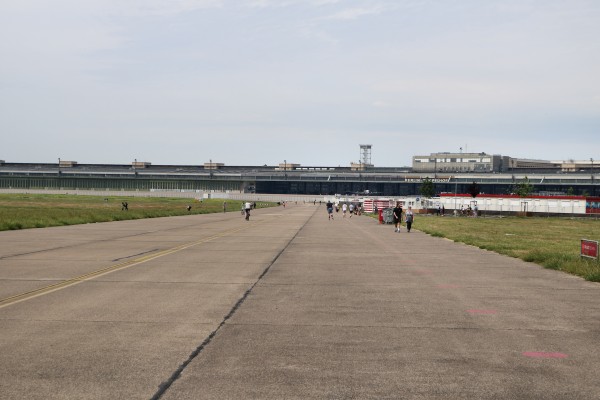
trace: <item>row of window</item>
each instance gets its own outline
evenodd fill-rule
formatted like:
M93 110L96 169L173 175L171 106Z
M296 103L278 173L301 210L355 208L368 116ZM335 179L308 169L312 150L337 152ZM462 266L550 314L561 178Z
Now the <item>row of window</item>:
M158 181L152 180L119 180L103 179L99 180L77 179L50 179L4 178L0 180L0 188L39 189L66 189L101 190L105 189L116 190L180 190L211 190L224 191L239 190L240 186L239 182L214 181L189 181L167 180Z
M491 158L437 158L439 159L431 158L416 158L413 160L417 163L477 163L475 162L484 163L491 163Z

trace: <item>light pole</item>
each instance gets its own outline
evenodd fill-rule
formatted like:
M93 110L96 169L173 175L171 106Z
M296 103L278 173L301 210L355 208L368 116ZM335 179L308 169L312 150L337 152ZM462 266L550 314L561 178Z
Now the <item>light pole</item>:
M457 215L457 180L457 176L455 176L455 200L454 205L455 215ZM460 153L462 156L462 147L460 147ZM461 161L459 162L462 162L462 158Z
M57 177L58 189L61 190L61 160L62 159L58 158L58 166Z
M454 214L456 217L457 213L457 178L456 176L454 177L455 181L455 190L454 195L455 199L454 204Z
M591 177L592 191L591 195L594 196L596 191L595 192L594 181L594 166L593 162L594 162L593 158L590 158L591 164Z

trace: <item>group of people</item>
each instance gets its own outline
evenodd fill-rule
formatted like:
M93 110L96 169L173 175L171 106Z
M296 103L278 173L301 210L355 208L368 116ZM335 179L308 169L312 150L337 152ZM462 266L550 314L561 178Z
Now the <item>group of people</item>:
M399 233L401 230L401 226L403 210L400 202L397 202L395 207L393 210L393 222L395 226L395 232ZM404 218L406 225L407 232L410 233L414 219L414 213L410 205L404 213Z
M410 205L404 213L403 211L401 202L397 202L395 207L393 210L393 222L395 226L395 232L400 232L403 212L407 231L410 233L414 219L414 213ZM352 203L348 204L344 203L342 207L343 218L349 212L351 218L353 214L360 215L362 209L360 205L356 206ZM337 213L339 210L339 206L334 204L332 201L327 201L326 206L329 221L334 219L334 208Z
M343 203L341 207L343 216L344 219L349 214L350 218L354 215L362 215L362 206L359 204L349 203ZM340 208L339 204L334 205L332 201L328 201L326 205L329 220L334 220L333 211L339 212Z
M454 210L454 215L456 216L460 215L477 217L479 214L478 206L476 204L473 208L469 205L466 209L463 205L461 205L460 210Z

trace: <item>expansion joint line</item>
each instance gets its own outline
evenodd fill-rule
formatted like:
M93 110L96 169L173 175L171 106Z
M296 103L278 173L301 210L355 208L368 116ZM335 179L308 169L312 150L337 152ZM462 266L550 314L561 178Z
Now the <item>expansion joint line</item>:
M159 400L179 377L192 361L210 344L213 339L230 318L234 315L261 280L266 276L270 269L296 238L306 225L319 209L317 208L298 230L294 235L276 255L252 285L244 293L216 328L209 335L190 355L169 378L169 379L159 385L159 389L150 400Z

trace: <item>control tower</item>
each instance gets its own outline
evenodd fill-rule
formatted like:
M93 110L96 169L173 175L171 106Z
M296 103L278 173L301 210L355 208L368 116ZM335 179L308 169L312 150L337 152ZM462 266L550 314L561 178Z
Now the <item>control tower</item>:
M360 144L360 161L358 164L354 163L351 164L351 170L363 171L370 167L373 167L373 164L371 162L371 152L372 144Z
M371 159L371 153L372 145L370 144L361 144L360 147L360 157L361 163L365 165L366 166L372 166Z

